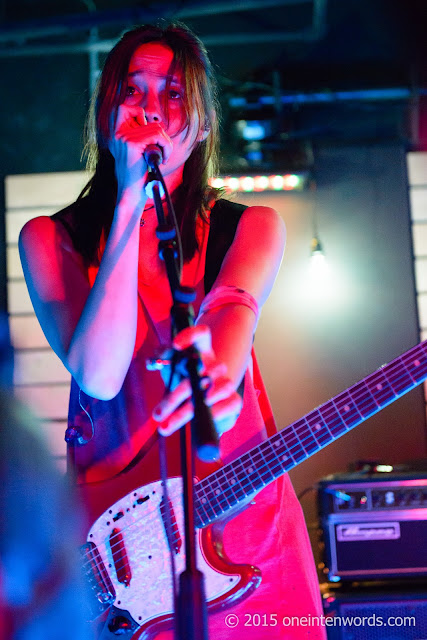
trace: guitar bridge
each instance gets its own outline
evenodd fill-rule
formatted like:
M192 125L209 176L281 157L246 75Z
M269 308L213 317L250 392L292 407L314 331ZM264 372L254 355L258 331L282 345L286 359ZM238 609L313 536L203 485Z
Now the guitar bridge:
M83 572L86 584L89 588L89 593L93 596L86 599L88 603L88 618L93 620L110 607L115 602L115 590L98 550L96 546L93 542L88 542L80 547L80 551L83 558Z

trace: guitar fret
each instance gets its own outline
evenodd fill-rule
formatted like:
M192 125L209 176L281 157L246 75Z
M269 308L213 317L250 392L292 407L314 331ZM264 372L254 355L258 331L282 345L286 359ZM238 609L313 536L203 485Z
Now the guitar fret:
M240 458L237 465L235 467L235 472L239 481L240 485L243 490L245 497L249 496L253 492L253 488L248 477L247 476L246 471L243 465L243 460L244 459Z
M244 491L241 486L239 477L238 476L235 469L234 464L230 464L229 468L232 473L234 477L235 482L233 483L234 491L236 495L239 500L242 500L246 495Z
M427 356L425 343L421 343L408 354L404 354L401 358L413 380L417 383L423 381L427 373Z
M211 507L216 515L220 515L220 514L225 512L227 505L226 501L223 497L218 483L215 477L211 483L207 495L209 502L210 507Z
M305 420L300 420L294 424L294 429L303 445L306 452L310 455L320 448L320 446L311 432Z
M339 411L341 419L342 419L346 426L348 428L359 422L361 417L362 417L353 399L349 389L349 391L343 393L338 396L335 401L335 405Z
M402 393L402 391L411 387L415 384L415 380L412 377L402 361L402 366L398 367L391 367L388 373L387 378L389 382L392 389L398 394ZM383 369L383 373L386 374L386 373Z
M239 499L236 493L234 484L233 480L233 476L231 473L231 479L229 470L224 466L220 471L223 478L223 482L225 486L225 492L228 497L229 495L229 500L232 505L236 505L239 501Z
M211 520L219 513L218 506L220 505L215 505L215 497L211 490L210 490L206 492L207 503L205 503L205 507L209 516Z
M235 504L237 504L237 500L232 488L224 471L224 469L220 469L218 473L220 477L220 484L222 487L223 494L229 505L234 507Z
M287 446L288 452L294 462L304 459L306 456L304 452L296 435L291 426L290 426L285 429L281 431L284 440Z
M294 445L293 450L298 454L298 458L293 457L299 461L307 457L307 452L302 441L299 437L294 425L293 423L290 427L290 428L294 437L296 441L296 445Z
M286 435L289 428L289 426L280 432L280 438L278 439L276 444L277 448L277 458L283 469L283 465L289 460L293 465L294 460L289 450L289 447Z
M201 527L206 525L207 524L211 521L206 511L202 505L197 500L198 496L196 492L195 518L195 525L197 528L201 528Z
M210 504L209 498L206 493L206 481L202 481L197 483L195 487L196 501L196 512L198 517L202 523L206 524L214 519L215 515L215 512ZM202 509L204 513L200 513L200 509Z
M337 407L334 400L331 400L328 402L319 409L324 416L327 425L330 431L332 438L336 438L338 437L347 431L347 425L343 420Z
M393 397L394 399L397 395L393 390L387 379L381 369L380 369L366 379L366 383L379 408L386 406Z
M256 466L250 454L246 453L242 458L244 465L246 475L252 489L253 490L257 490L261 488L264 484L256 468Z
M326 442L330 442L333 438L331 433L328 428L327 424L325 424L323 417L320 412L320 411L316 409L312 412L305 418L314 436L321 447L323 447Z
M224 489L221 479L221 469L215 475L215 480L211 484L212 491L220 505L223 511L226 511L230 506L227 496L226 492Z
M282 470L288 470L294 466L294 462L288 450L285 439L283 437L283 430L278 435L277 439L278 440L274 439L274 443L276 447L276 458Z
M226 512L231 505L228 499L227 492L222 485L218 477L220 474L220 470L216 475L217 480L216 481L216 486L213 487L215 495L217 499L220 504L223 511Z
M274 479L274 478L266 463L266 458L265 460L262 444L259 449L252 457L254 463L259 472L260 479L263 485L264 486Z
M356 399L358 410L363 419L371 415L376 411L377 411L378 405L371 393L364 380L351 387L352 397Z
M208 499L205 493L204 488L204 482L199 482L195 486L194 490L196 498L196 511L201 519L208 518L209 520L209 515L206 506L208 502ZM200 513L199 510L202 512L204 513Z
M227 484L227 489L232 497L233 501L233 504L237 504L239 501L239 497L237 493L238 485L236 485L236 480L233 472L229 468L225 467L222 470L225 480Z
M282 466L278 458L278 453L276 450L280 446L280 442L277 442L277 446L273 446L274 438L272 438L262 443L263 455L270 473L273 479L277 478L282 472Z
M283 441L279 433L272 438L264 443L264 444L269 446L270 450L269 458L273 461L269 463L274 477L276 478L280 476L283 472L283 462L281 459L286 451L285 447L283 445Z

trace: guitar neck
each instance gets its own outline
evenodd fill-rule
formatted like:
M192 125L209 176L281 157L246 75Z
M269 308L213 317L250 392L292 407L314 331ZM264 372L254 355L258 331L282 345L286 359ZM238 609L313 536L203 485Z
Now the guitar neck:
M197 528L207 526L234 507L246 501L264 487L306 459L358 425L427 379L427 341L417 345L402 355L365 378L252 449L239 458L223 467L195 485L196 519Z

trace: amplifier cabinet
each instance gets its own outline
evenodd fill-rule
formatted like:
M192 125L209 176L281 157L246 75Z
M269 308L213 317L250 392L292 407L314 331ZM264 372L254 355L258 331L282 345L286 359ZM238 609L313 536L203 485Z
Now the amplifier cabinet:
M345 593L338 592L325 594L324 601L324 610L328 640L427 640L427 592L392 592L382 591L368 592L352 591Z
M323 539L325 572L330 582L345 581L381 580L389 578L401 578L427 576L427 479L410 477L391 478L359 477L344 474L331 480L322 481L319 485L318 498L321 534Z

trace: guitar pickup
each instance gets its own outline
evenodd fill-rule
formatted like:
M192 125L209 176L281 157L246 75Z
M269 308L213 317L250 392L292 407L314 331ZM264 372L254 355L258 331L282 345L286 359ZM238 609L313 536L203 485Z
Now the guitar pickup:
M170 516L171 539L172 548L176 555L178 554L182 546L182 540L180 535L176 518L172 503L170 499L168 501L168 508ZM168 531L167 524L168 520L164 500L163 498L160 504L160 510L165 531L168 540Z
M119 529L114 528L109 537L109 542L117 578L118 581L129 588L132 575L122 534Z

